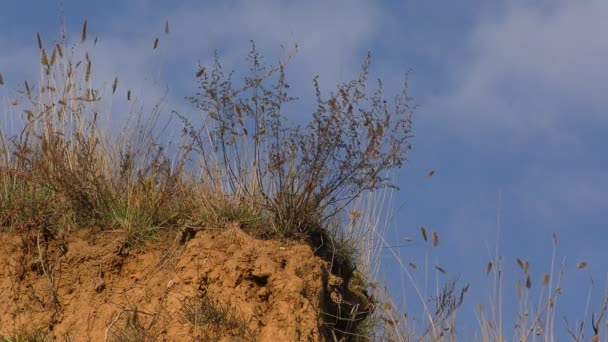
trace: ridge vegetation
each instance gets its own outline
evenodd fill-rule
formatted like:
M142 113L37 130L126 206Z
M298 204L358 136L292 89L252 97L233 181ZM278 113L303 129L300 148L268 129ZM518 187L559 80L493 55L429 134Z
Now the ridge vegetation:
M23 237L24 248L34 250L53 290L46 251L51 241L64 241L71 231L92 227L100 231L121 231L124 237L116 253L122 255L160 238L163 232L174 232L181 243L187 242L197 231L238 222L242 230L258 238L303 241L310 245L317 255L330 263L329 273L344 279L340 286L345 294L358 279L358 300L330 303L324 318L327 334L339 339L355 335L373 309L373 298L367 295L366 281L357 269L365 268L359 246L364 236L370 237L375 231L355 231L344 226L356 227L363 213L353 208L366 193L396 187L387 176L390 171L402 166L407 151L411 149L413 104L405 82L401 92L391 101L385 99L380 80L372 91L368 85L370 55L364 59L358 78L338 85L334 92L323 94L317 77L313 82L317 104L307 125L294 125L288 105L297 99L290 95L284 62L266 64L253 43L246 61L250 70L241 82L235 82L232 72L225 72L217 53L211 66L200 66L195 74L199 89L188 100L198 111L196 116L173 111L172 118L178 119L181 136L178 140L166 139L166 133L171 122L162 120L162 98L147 115L133 106L123 127L116 134L118 120L104 104L107 98L125 97L128 102L134 101L131 90L120 88L120 77L114 78L110 88L96 88L93 81L95 65L84 47L87 39L87 24L85 20L79 43L70 45L65 34L60 41L48 45L38 33L37 40L40 57L40 79L36 84L25 81L18 91L10 115L20 123L17 129L2 126L0 132L0 228ZM153 48L157 49L160 41L156 37Z

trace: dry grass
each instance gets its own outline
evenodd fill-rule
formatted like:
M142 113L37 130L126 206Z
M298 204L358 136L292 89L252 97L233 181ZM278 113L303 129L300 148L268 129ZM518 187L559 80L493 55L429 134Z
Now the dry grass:
M0 126L0 228L29 237L37 237L39 246L83 227L124 232L124 240L117 253L123 254L159 237L158 231L213 228L236 220L248 233L265 238L300 240L308 242L320 256L331 262L331 272L349 281L358 266L366 268L371 254L358 252L363 238L373 236L375 225L358 226L346 212L367 194L396 187L386 176L388 171L401 167L410 148L412 113L415 107L407 92L407 82L392 104L384 99L381 82L373 91L368 91L369 55L364 61L358 78L338 86L334 92L324 96L315 78L317 106L308 125L301 127L291 124L284 112L284 106L296 98L290 97L284 62L267 65L253 44L247 62L251 71L239 86L223 69L217 56L213 65L199 68L196 74L200 89L189 100L199 111L199 118L175 113L182 125L183 138L176 146L160 139L167 126L161 119L161 106L157 104L149 114L133 111L120 131L103 123L112 122L112 113L102 99L120 95L119 76L113 76L110 89L94 87L95 64L82 44L70 45L66 39L49 45L37 34L40 62L40 79L36 84L25 81L12 101L11 113L20 124L17 133ZM358 325L337 323L339 337L347 335ZM85 20L80 35L80 44L87 40L87 24ZM159 38L155 38L152 49L160 48ZM332 312L338 321L342 321L342 313ZM131 90L126 90L126 99L132 101ZM170 33L167 21L164 33Z
M159 331L154 323L155 315L139 311L136 307L132 309L120 311L108 327L106 331L106 341L117 342L128 342L135 341L150 342L157 341L159 336Z
M608 290L604 295L602 301L593 305L588 301L591 297L591 286L587 295L587 302L585 311L587 320L579 320L574 323L569 322L567 318L568 313L558 313L558 303L564 292L562 280L566 271L579 272L587 266L587 261L580 261L568 268L564 260L557 266L557 235L552 234L553 249L550 268L543 272L533 272L530 262L522 258L516 258L511 261L518 267L520 275L513 288L506 289L515 296L504 295L505 260L501 255L497 244L495 255L480 272L485 272L492 283L492 293L487 305L476 304L474 310L479 324L477 332L465 332L477 341L532 341L549 342L566 339L576 342L585 341L601 341L608 340L608 321L605 316L608 309ZM443 277L430 282L430 287L435 289L435 295L426 295L429 284L426 277L424 282L419 282L413 273L423 271L426 275L431 266L427 263L421 271L415 263L410 262L408 268L403 260L384 239L379 237L384 247L388 248L400 266L400 271L412 285L423 310L422 314L403 311L406 305L399 305L394 302L384 289L376 289L372 292L379 304L374 312L375 324L373 331L380 334L377 340L400 341L455 341L460 339L457 321L457 314L471 307L463 304L469 285L458 289L455 280L443 280L447 272L435 264L436 275ZM428 243L429 249L438 246L439 236L434 231L430 240L427 228L421 227L421 241ZM517 303L517 310L511 326L511 317L506 317L503 311L505 301ZM416 314L423 319L416 321L411 318Z
M0 336L0 342L43 342L52 341L52 337L42 329L21 329L9 337L5 336Z
M214 334L221 332L224 334L228 333L230 336L245 339L252 339L251 332L248 331L247 324L238 311L229 304L223 304L216 300L211 299L204 290L199 295L188 298L184 301L181 313L183 320L194 326L196 331L201 331L197 334L206 333L205 339L212 339Z

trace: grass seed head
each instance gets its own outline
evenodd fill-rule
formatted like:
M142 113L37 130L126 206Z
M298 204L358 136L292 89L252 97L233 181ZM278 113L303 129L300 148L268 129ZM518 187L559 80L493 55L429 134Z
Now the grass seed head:
M60 57L63 58L63 52L62 48L60 44L56 44L56 49Z
M203 68L205 67L201 68L197 71L196 76L198 78L202 76L205 72L205 68Z
M56 53L56 48L53 48L51 55L50 61L49 63L51 66L54 65L56 60L56 56L57 52Z
M517 263L522 270L527 274L529 269L529 262L527 261L525 262L519 258L516 259Z
M41 57L40 61L42 65L47 66L49 66L49 61L45 50L44 47L41 51Z
M39 32L37 32L37 41L39 49L42 50L43 46L42 40L41 36Z
M88 82L89 82L91 73L91 70L92 64L90 60L87 60L86 70L85 75L85 81Z
M85 20L82 27L81 34L81 42L85 42L87 37L87 20Z
M552 238L554 246L555 244L556 246L558 241L557 237L556 233L554 233L556 232L552 233Z
M549 283L550 279L550 275L548 274L544 274L542 280L542 285L547 285Z

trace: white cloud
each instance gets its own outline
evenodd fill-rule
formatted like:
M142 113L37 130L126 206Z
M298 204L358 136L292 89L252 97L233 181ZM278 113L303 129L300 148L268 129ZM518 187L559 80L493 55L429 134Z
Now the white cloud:
M372 2L361 0L355 1L318 1L296 2L272 1L239 1L234 5L225 4L208 7L191 7L178 9L169 16L176 38L169 49L176 53L201 58L209 57L214 49L218 49L228 65L233 66L237 63L241 63L249 48L249 40L253 39L263 54L273 61L280 44L290 47L297 43L300 49L291 66L290 78L296 82L305 82L308 87L315 74L320 74L325 83L334 84L336 80L351 77L350 73L356 72L363 55L359 49L366 47L379 32L383 18L380 7Z
M118 13L116 17L89 20L89 37L99 35L99 42L94 49L88 41L86 46L93 60L93 79L97 86L104 85L108 90L114 77L118 75L120 98L124 100L126 90L130 89L149 109L162 94L166 84L170 86L168 109L191 110L183 100L183 96L195 93L194 73L199 60L204 64L209 63L215 49L219 51L221 59L228 69L237 68L242 69L252 38L269 62L273 63L280 53L279 44L289 47L298 42L300 51L290 65L287 75L296 95L303 90L312 94L312 78L318 73L324 85L333 86L337 80L350 77L356 72L363 55L360 50L366 47L379 32L382 21L381 8L373 2L363 0L349 1L309 1L305 3L277 1L244 1L218 2L213 5L193 3L187 5L183 3L168 11L155 13L151 8L152 2L141 1L129 11ZM0 68L13 70L10 79L38 79L36 42L28 41L5 50L0 58ZM117 100L112 104L113 110L123 113L128 107ZM162 33L165 19L169 20L171 33L168 37ZM153 51L152 44L156 36L160 37L160 48ZM109 32L93 32L96 27L106 27ZM78 40L79 32L71 32L71 37ZM146 14L134 16L134 12ZM44 37L50 42L52 37Z
M594 217L600 213L605 213L608 209L608 176L598 172L577 170L573 172L543 168L544 171L538 170L530 172L521 181L517 189L520 208L523 212L548 225L570 225L574 228L578 222L572 221L577 218Z
M608 52L608 23L605 19L608 15L608 2L600 0L575 1L559 1L543 8L512 2L499 17L493 16L491 20L482 20L470 34L462 55L467 57L459 60L458 54L443 57L451 68L451 88L443 95L428 100L435 111L444 113L438 118L447 119L452 128L458 128L469 134L474 133L494 134L498 130L517 136L527 136L539 133L555 133L557 129L573 123L584 122L608 121L608 115L602 110L608 103L608 97L604 94L608 80L608 68L604 67Z

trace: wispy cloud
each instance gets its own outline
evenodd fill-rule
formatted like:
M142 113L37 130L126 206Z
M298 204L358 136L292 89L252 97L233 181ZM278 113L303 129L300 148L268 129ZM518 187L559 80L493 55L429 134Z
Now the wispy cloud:
M281 44L290 52L297 43L299 51L289 65L289 78L297 93L304 88L312 91L311 82L314 75L320 75L323 84L333 85L338 80L348 79L358 71L358 67L365 53L376 38L381 34L384 23L382 7L372 2L362 0L325 2L325 1L290 2L266 0L253 2L243 1L229 4L225 3L214 6L195 5L179 8L168 15L175 37L170 44L169 51L175 56L187 56L204 59L210 56L214 50L218 50L223 61L230 69L241 64L250 47L249 41L253 39L263 55L267 56L268 62L274 62L281 53L280 49Z
M583 218L594 218L601 219L608 210L608 177L602 172L594 171L590 169L582 170L578 169L574 172L570 171L556 170L551 171L544 168L544 172L532 172L522 179L518 189L520 209L525 215L530 215L536 220L544 223L548 229L557 224L569 227L580 229L580 224L577 220Z
M499 131L518 137L526 137L540 133L552 135L571 124L600 122L607 123L608 117L602 109L608 104L604 89L608 81L608 70L605 66L605 58L608 54L608 26L605 19L608 14L608 2L597 0L588 0L579 2L559 1L549 6L534 6L513 1L497 19L495 15L489 20L482 16L479 23L466 40L464 49L444 58L450 69L451 87L442 95L428 100L437 113L447 113L438 117L472 137L479 135L492 135Z
M115 75L119 77L119 94L122 99L130 88L134 97L151 106L162 96L168 84L170 93L167 100L169 109L188 110L183 98L195 92L194 74L198 63L209 64L215 49L228 69L242 69L252 39L271 64L282 54L280 46L284 45L288 50L297 42L299 51L289 66L288 75L294 94L301 95L302 90L312 93L312 77L320 75L323 86L333 86L338 80L352 77L372 41L380 34L383 23L382 7L366 0L325 2L316 0L304 3L267 0L256 2L243 1L207 3L185 2L163 11L151 9L154 3L143 1L99 23L89 17L90 38L99 35L99 41L94 49L90 40L85 46L92 58L95 85L109 88ZM3 52L0 61L1 68L12 70L7 80L23 79L36 80L38 75L37 48L33 40L22 45L14 44ZM112 105L114 110L123 111L128 107L117 102ZM154 37L161 37L158 50L152 49ZM163 33L165 20L169 20L170 32L168 36ZM69 35L78 41L79 32L75 31ZM86 18L68 18L78 23ZM53 37L44 37L50 42Z

